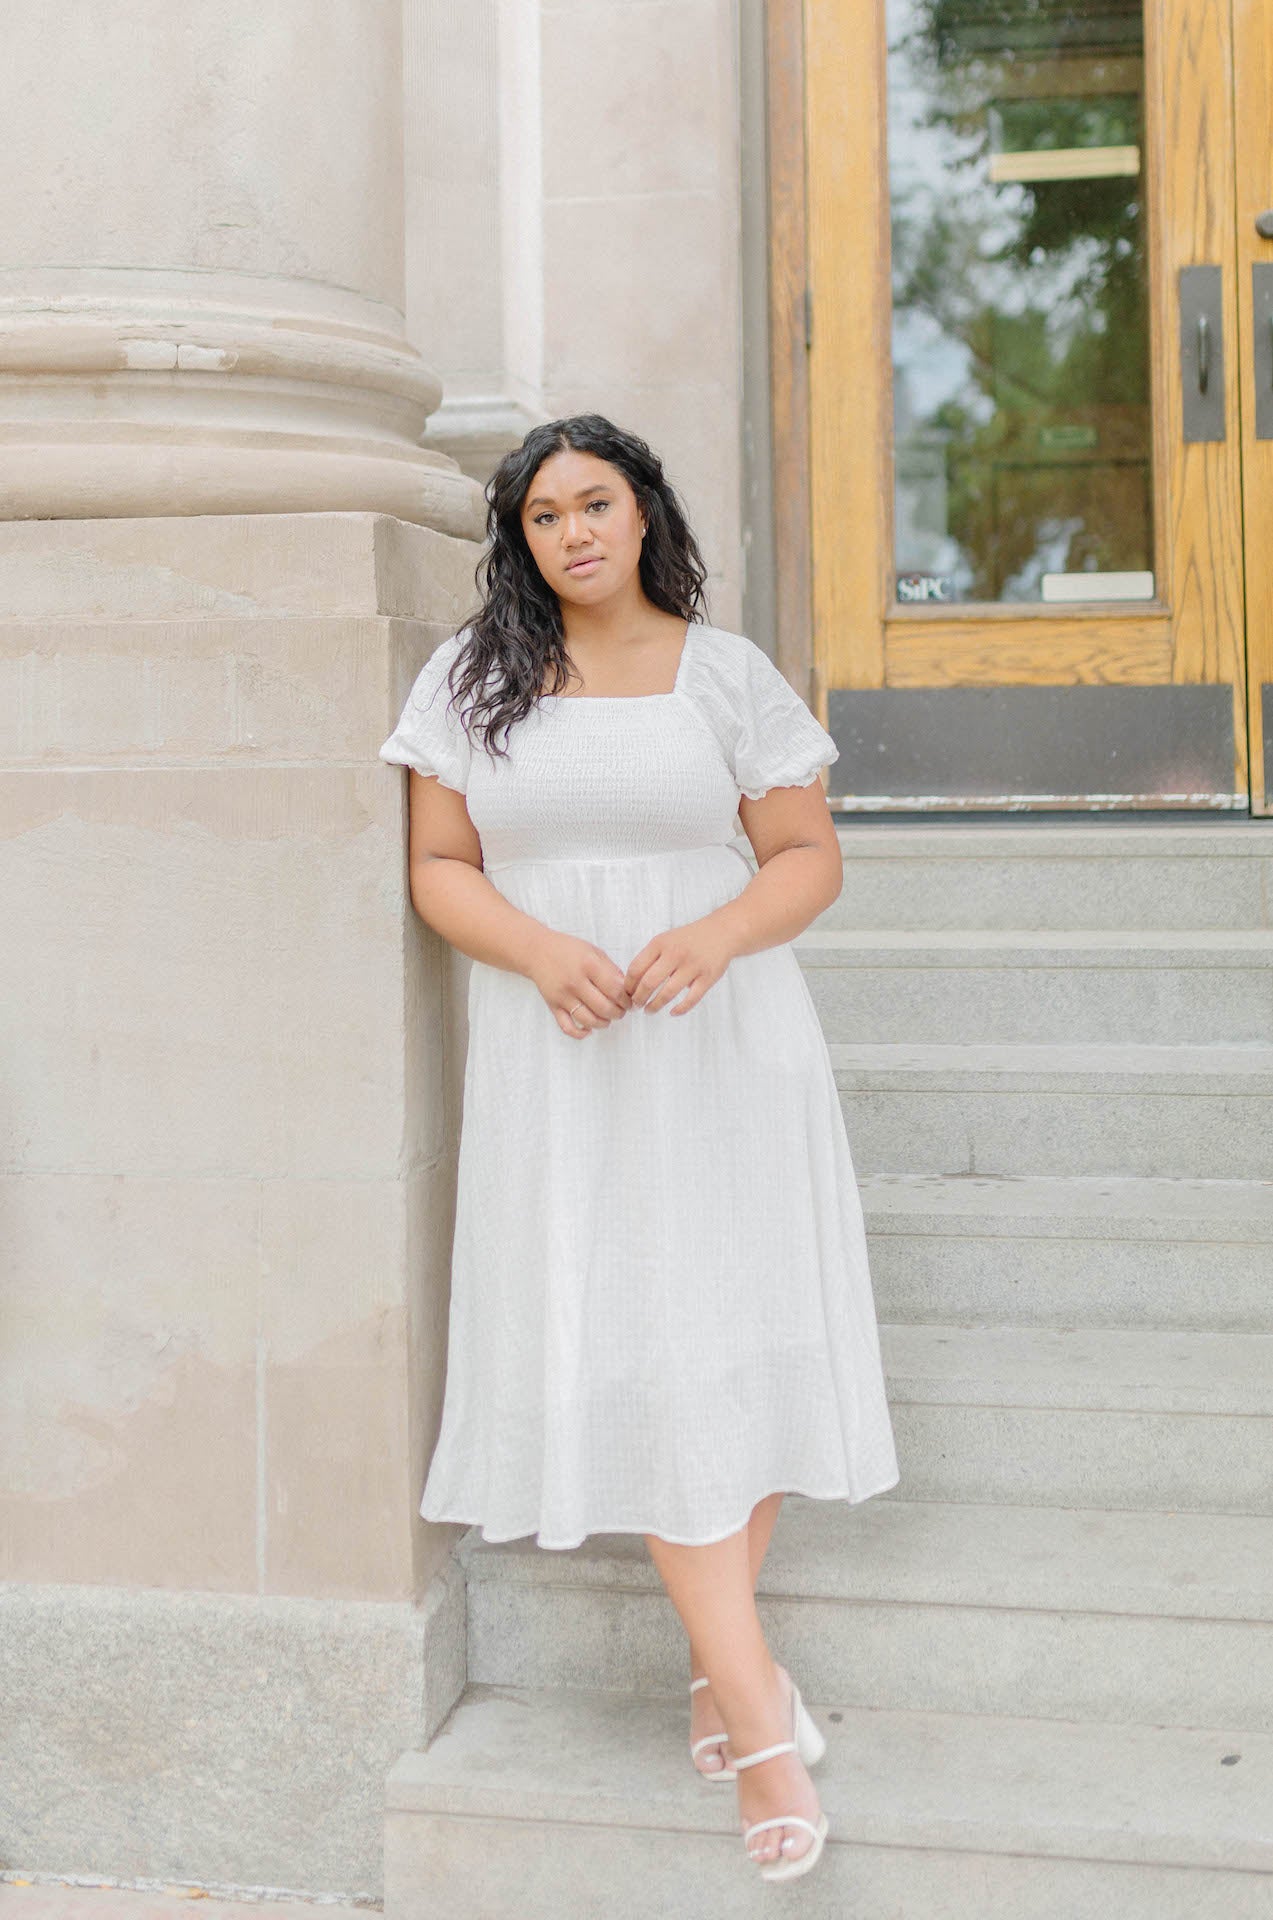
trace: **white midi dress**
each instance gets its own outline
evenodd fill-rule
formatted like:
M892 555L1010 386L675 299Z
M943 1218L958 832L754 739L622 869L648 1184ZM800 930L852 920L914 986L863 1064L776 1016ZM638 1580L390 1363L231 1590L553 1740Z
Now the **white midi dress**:
M793 947L784 943L734 959L696 1007L679 1016L636 1008L580 1040L566 1035L528 977L478 961L471 963L444 1407L419 1510L428 1519L480 1525L485 1541L533 1535L541 1548L571 1549L595 1532L646 1532L686 1545L714 1542L744 1526L756 1501L777 1490L857 1503L898 1483L859 1193L825 1037ZM414 768L465 795L491 884L526 914L599 945L623 970L656 933L705 915L740 893L752 876L738 840L738 797L809 783L839 750L763 651L744 635L691 623L672 692L642 696L547 696L508 732L508 759L492 759L464 730L445 681L466 631L443 641L420 671L381 759Z

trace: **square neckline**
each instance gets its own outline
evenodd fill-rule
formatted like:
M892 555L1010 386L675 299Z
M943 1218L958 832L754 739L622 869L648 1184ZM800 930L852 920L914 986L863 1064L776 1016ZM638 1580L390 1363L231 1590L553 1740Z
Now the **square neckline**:
M665 692L639 695L614 695L610 696L586 695L540 694L540 699L552 701L558 704L583 704L588 703L609 704L673 699L680 692L692 638L697 627L703 624L688 620L673 687Z

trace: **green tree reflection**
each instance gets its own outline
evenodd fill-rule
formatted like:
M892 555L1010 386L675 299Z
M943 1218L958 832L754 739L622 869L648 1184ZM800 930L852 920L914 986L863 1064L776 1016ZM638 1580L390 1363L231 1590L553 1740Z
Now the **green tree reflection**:
M977 5L976 0L895 0L890 6L889 82L895 353L927 398L908 422L913 440L941 453L946 533L961 551L964 597L1037 599L1040 572L1151 568L1149 357L1142 175L994 181L991 156L1093 148L1143 150L1139 5L1065 6L1050 0Z

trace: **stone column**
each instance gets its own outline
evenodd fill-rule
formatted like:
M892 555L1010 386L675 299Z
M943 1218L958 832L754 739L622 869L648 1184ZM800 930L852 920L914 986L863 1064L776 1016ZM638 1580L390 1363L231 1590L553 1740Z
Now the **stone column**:
M400 1L228 0L202 7L185 0L52 0L40 9L21 9L6 23L6 166L0 173L0 509L7 518L69 518L330 510L376 510L470 539L482 537L482 492L447 455L419 446L420 430L441 399L440 381L405 338Z
M385 1774L403 1749L425 1745L464 1683L464 1581L447 1554L458 1529L425 1525L416 1508L441 1409L456 1125L446 945L417 919L407 898L405 776L376 758L420 665L471 609L486 506L478 484L416 439L440 387L404 336L398 1L56 0L6 20L6 166L0 175L0 1048L5 1063L0 1111L0 1571L8 1630L0 1635L0 1752L6 1865L22 1869L378 1896Z

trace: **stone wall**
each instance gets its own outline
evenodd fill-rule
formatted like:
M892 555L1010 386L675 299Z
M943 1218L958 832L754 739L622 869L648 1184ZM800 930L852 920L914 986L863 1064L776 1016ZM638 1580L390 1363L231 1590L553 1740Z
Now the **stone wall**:
M773 644L763 624L770 602L747 576L766 567L771 551L753 489L768 497L769 473L745 472L741 58L758 59L758 48L740 41L738 7L727 0L405 0L406 326L443 378L444 398L429 420L426 441L484 480L504 447L518 442L531 423L585 410L598 410L651 441L685 502L707 561L711 620L744 632L753 607L763 610L757 642ZM752 180L751 220L764 224L763 181ZM766 348L752 341L751 373L764 376ZM756 311L764 318L764 258L751 263L761 284ZM763 147L763 117L749 136ZM763 86L751 106L763 116Z
M286 1838L319 1817L333 1736L376 1762L355 1784L375 1797L395 1755L430 1732L463 1681L463 1612L443 1609L441 1639L428 1646L421 1603L460 1529L424 1525L416 1508L440 1413L445 1356L458 1061L447 1058L453 953L410 909L406 868L406 774L376 758L420 664L471 604L474 545L382 515L306 515L0 523L0 765L5 1295L0 1432L0 1539L10 1673L6 1859L43 1868L205 1874L217 1865L246 1883L350 1886L376 1885L375 1818L317 1882ZM281 1721L261 1706L275 1694L292 1704L294 1807L266 1841L260 1810ZM161 1766L169 1785L162 1831L130 1848L128 1804ZM217 1814L186 1825L181 1777L199 1750ZM218 1671L218 1696L258 1702L207 1725L193 1674ZM270 1602L250 1618L214 1601L221 1594Z

